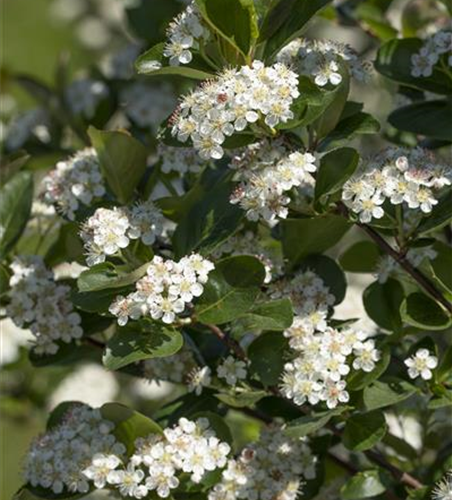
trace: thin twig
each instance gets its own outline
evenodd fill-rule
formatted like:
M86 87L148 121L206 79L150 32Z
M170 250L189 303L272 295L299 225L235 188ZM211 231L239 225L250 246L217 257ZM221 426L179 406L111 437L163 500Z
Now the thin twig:
M419 270L410 263L406 257L405 253L399 252L395 249L375 230L369 226L360 222L356 222L356 225L362 229L384 252L392 257L417 283L439 303L452 315L452 305L437 288L433 282ZM338 202L338 211L345 217L348 218L348 209L342 202Z

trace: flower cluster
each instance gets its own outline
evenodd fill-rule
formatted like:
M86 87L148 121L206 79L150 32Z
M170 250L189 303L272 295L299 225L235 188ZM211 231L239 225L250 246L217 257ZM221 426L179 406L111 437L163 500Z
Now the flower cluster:
M180 481L177 475L181 473L189 474L191 480L195 483L199 483L205 474L225 466L227 462L227 457L231 450L228 444L219 440L211 428L207 419L201 417L194 422L182 417L174 428L165 429L162 435L151 435L147 438L138 439L135 444L136 449L130 460L129 467L140 467L146 470L146 473L141 470L140 478L145 483L141 486L135 485L143 492L143 496L129 492L129 496L141 498L149 492L155 492L159 497L164 498L168 497L173 489L179 487Z
M364 82L368 80L370 74L371 68L370 64L361 60L358 55L350 46L330 40L318 40L296 39L283 48L277 55L277 61L285 64L291 67L297 74L313 77L316 85L322 87L328 84L337 85L341 83L343 78L341 74L341 66L345 65L353 78L360 82Z
M239 69L228 69L214 79L205 83L193 92L184 97L172 118L172 135L177 137L179 141L184 142L191 138L194 147L204 159L220 159L225 154L222 145L228 136L232 136L237 131L244 131L249 124L253 124L264 118L266 126L273 127L292 119L294 115L290 108L294 100L299 96L297 75L281 62L267 68L261 61L254 61L252 66L244 66Z
M69 287L55 282L53 272L46 268L41 257L35 256L29 256L15 259L11 265L12 275L10 279L10 296L11 300L7 308L7 314L18 327L28 327L35 337L33 350L38 355L58 353L60 342L69 343L75 339L81 338L83 334L80 315L73 311L73 305L69 299L70 291Z
M109 93L108 88L104 82L88 78L84 78L76 80L69 85L65 92L65 100L67 105L73 114L82 116L87 119L90 119L94 117L97 108L101 101L107 98Z
M452 470L448 470L441 480L437 482L432 492L432 500L452 500Z
M34 487L40 487L52 490L54 494L60 494L65 490L74 493L87 493L90 488L89 480L94 479L95 486L99 488L104 486L106 482L105 477L108 472L118 466L120 462L120 458L126 451L125 446L117 441L113 434L114 424L102 418L100 410L91 408L85 405L74 405L63 417L62 423L50 429L44 434L33 441L26 457L24 467L24 479ZM98 471L96 475L92 474L93 467L97 467Z
M165 381L176 383L182 383L187 379L188 375L196 366L196 362L192 351L184 344L181 350L170 356L145 360L143 364L143 375L147 380L156 382Z
M203 285L207 282L209 272L214 269L214 264L196 253L182 258L178 263L170 259L166 260L159 256L155 256L148 267L146 276L137 281L136 290L126 297L118 296L109 309L112 314L117 317L119 325L125 325L129 318L136 319L149 314L154 320L161 320L165 323L174 323L176 316L185 310L187 304L191 303L193 299L202 295L204 289Z
M209 30L205 27L197 6L193 0L180 15L171 22L167 30L167 36L168 40L165 45L163 55L169 59L170 65L175 66L182 64L189 64L192 60L193 56L192 51L199 49L199 46L207 41L210 35Z
M146 245L152 245L163 232L163 217L161 213L151 200L139 203L129 208L115 207L111 209L99 208L83 225L80 233L87 255L86 259L88 266L104 262L107 257L115 254L129 245L130 241L139 239Z
M434 260L438 254L430 245L426 247L420 247L410 248L405 255L406 260L411 263L415 267L419 267L424 262ZM390 276L401 270L400 266L394 258L386 255L380 258L377 264L376 273L375 273L380 283L385 283Z
M425 40L419 52L411 56L411 75L416 78L421 77L429 77L433 74L433 69L443 55L448 54L447 63L448 67L452 67L452 31L441 30Z
M363 163L359 171L344 184L342 195L343 202L354 212L359 215L359 220L364 223L368 223L373 219L379 219L386 215L382 206L386 200L393 205L402 205L409 209L419 210L423 213L430 213L439 200L437 194L443 187L452 185L452 169L448 166L441 164L427 151L420 148L409 149L392 147Z
M289 344L297 356L290 362L286 364L282 380L282 392L286 397L292 399L298 406L307 403L314 405L323 400L329 408L334 408L341 402L347 402L349 398L344 377L350 373L351 369L372 372L381 355L375 347L375 342L367 337L366 333L349 328L342 330L329 327L327 320L329 308L334 304L334 299L322 279L309 270L296 276L289 284L277 289L277 295L288 295L292 300L296 314L291 327L284 331L284 336L289 339Z
M126 114L129 119L140 128L150 127L155 133L163 120L170 114L174 107L176 101L173 93L169 87L165 86L158 87L149 85L142 82L135 82L122 90L120 94L120 101L124 108Z
M206 161L201 159L194 148L175 147L159 144L157 152L161 171L166 174L173 172L177 172L178 174L183 175L189 172L192 173L199 173L203 167L207 164Z
M81 204L87 207L100 198L105 194L106 188L101 174L99 160L94 149L90 148L85 148L66 160L58 162L53 170L43 178L42 184L43 200L50 205L54 205L56 209L70 220L75 220L75 215Z
M33 137L44 143L48 143L50 140L50 118L47 112L42 108L34 108L19 115L8 124L5 141L5 145L8 150L15 150L20 148L29 140Z
M246 215L249 220L256 221L262 218L271 224L275 224L278 218L286 218L288 213L287 205L291 202L290 194L296 189L301 198L313 196L314 179L311 174L316 171L315 158L311 153L291 152L278 140L272 144L268 141L263 141L249 146L243 152L235 156L230 166L237 170L236 177L240 182L232 194L230 200L234 204L239 204L242 209L246 211Z
M423 380L430 380L432 377L432 370L438 366L438 358L430 353L429 349L421 348L416 351L415 354L404 361L405 364L408 368L408 374L411 379L414 379L420 376Z
M316 457L312 453L308 445L303 441L286 437L278 427L269 427L262 431L259 441L245 448L237 459L229 460L226 468L223 472L221 482L216 485L208 495L208 500L234 500L238 499L251 500L266 500L270 499L295 500L302 491L302 476L306 479L314 479L316 475Z

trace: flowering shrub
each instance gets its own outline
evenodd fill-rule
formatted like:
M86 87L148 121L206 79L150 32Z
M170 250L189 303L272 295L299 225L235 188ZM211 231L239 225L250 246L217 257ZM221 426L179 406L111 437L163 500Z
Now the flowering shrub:
M129 27L139 38L72 83L62 67L54 87L18 74L15 81L38 100L39 106L7 124L3 146L3 184L0 194L1 313L20 328L31 332L26 364L33 375L44 367L65 368L89 361L93 393L100 387L103 367L116 380L112 389L142 380L160 389L172 384L168 400L158 406L136 403L134 391L123 390L120 403L99 403L97 409L68 398L50 412L47 429L32 442L23 464L24 485L14 500L57 499L89 497L190 500L429 499L450 500L452 469L450 411L452 404L452 257L451 70L452 29L441 21L450 3L435 3L438 14L431 26L405 18L400 32L392 23L391 1L264 0L164 0L148 18L144 1L127 6ZM317 37L323 24L354 27L367 39L367 49ZM398 93L390 111L371 104L368 94ZM419 428L415 441L404 431L410 421ZM5 368L16 374L23 365L11 361ZM357 288L355 274L367 284ZM142 23L153 22L152 34Z

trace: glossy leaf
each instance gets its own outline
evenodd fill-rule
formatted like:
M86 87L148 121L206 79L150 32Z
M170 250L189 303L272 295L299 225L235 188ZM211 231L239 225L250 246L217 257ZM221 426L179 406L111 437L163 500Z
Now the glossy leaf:
M149 264L145 264L130 272L126 273L118 273L118 269L113 264L105 262L94 266L88 270L81 273L77 281L78 290L81 292L89 292L115 288L120 288L134 284L137 281L145 275Z
M285 431L288 436L295 438L301 438L314 433L326 426L331 419L332 418L344 412L347 409L343 406L334 409L315 413L298 418L290 422Z
M386 382L376 381L371 385L365 388L363 396L365 406L369 411L394 405L412 396L417 390L415 386L401 379L392 379Z
M122 204L130 201L137 186L143 175L146 168L147 154L146 148L137 140L127 133L119 131L101 131L90 126L88 133L99 158L102 172L111 190Z
M108 341L106 347L103 357L103 363L105 367L111 370L118 370L123 367L136 362L147 359L166 357L174 354L182 348L183 344L183 337L179 331L169 326L164 326L154 322L142 322L140 327L136 325L119 329Z
M347 419L346 424L344 429L343 440L344 445L349 449L353 451L364 451L370 449L383 439L387 431L387 426L384 414L380 411L376 410L371 412L354 415Z
M31 210L33 193L33 179L31 173L27 172L19 172L6 183L0 190L0 258L3 258L19 239L29 219Z
M343 269L348 272L359 273L374 273L381 255L379 248L374 242L365 240L367 241L360 241L354 244L350 247L340 256L339 261Z
M446 328L452 324L452 318L436 301L423 293L419 292L415 292L406 297L400 307L400 312L404 321L409 324L418 328L425 328L429 330L441 330Z
M402 320L399 309L404 299L404 291L402 285L397 281L393 279L389 279L384 283L374 282L366 288L363 294L363 303L366 311L369 316L376 324L385 329L391 331L399 331L402 325Z
M231 321L249 311L253 305L260 291L260 287L265 277L265 269L258 259L250 256L234 256L217 261L215 270L210 273L208 281L204 288L204 292L197 302L194 312L197 320L203 323L221 324Z
M285 298L279 300L275 300L263 303L256 304L251 310L239 319L241 327L250 331L258 330L277 331L281 331L291 326L293 319L292 305L289 299Z
M367 470L369 471L360 472L355 475L345 483L340 492L342 500L359 500L378 496L386 491L380 472L376 470Z
M340 240L350 228L351 224L344 218L336 215L327 215L309 218L291 219L287 219L281 222L283 251L285 256L293 267L306 257L312 254L318 254L322 253L333 246L340 241Z
M248 356L250 360L250 374L255 375L265 387L277 385L283 370L285 362L284 354L289 344L282 334L271 332L267 332L256 338L251 344L248 349Z

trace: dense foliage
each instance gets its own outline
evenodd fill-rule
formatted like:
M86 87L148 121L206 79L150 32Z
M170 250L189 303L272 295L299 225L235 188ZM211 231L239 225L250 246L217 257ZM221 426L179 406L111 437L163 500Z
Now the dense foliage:
M61 62L52 87L25 75L8 75L40 104L8 125L3 147L0 205L1 306L5 316L32 334L28 349L29 377L50 366L69 368L87 360L125 377L171 382L179 387L167 403L154 411L110 402L97 409L68 398L51 412L46 431L34 440L24 461L24 485L15 500L82 498L107 489L109 498L172 498L176 500L277 500L401 498L446 500L452 498L452 447L450 415L452 404L452 231L452 165L449 153L452 142L452 38L450 1L432 2L433 20L426 19L415 1L404 13L400 32L388 17L392 0L196 0L185 5L167 0L160 2L134 2L127 10L130 31L140 43L129 45L78 80L68 81L67 67ZM370 278L361 298L368 322L359 317L337 318L334 308L351 299L346 277L358 272ZM304 32L316 23L364 31L370 47L360 52L336 40L315 39L316 29ZM359 101L384 87L399 99L382 125ZM401 429L414 424L421 445L394 430L396 421ZM23 365L12 362L4 370L17 375ZM96 390L96 377L86 383Z

